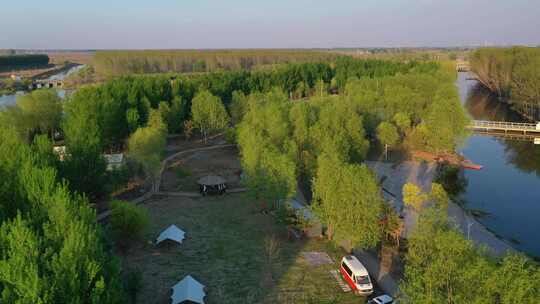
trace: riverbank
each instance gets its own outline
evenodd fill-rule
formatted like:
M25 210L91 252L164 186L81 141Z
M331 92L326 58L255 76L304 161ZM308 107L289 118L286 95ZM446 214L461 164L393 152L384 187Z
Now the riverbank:
M436 176L437 169L437 165L434 163L411 161L405 161L397 163L391 163L379 161L367 161L366 164L373 170L381 184L385 198L397 210L401 212L404 218L405 226L403 235L406 239L413 232L418 220L418 213L413 209L405 207L403 202L402 189L404 184L409 183L414 183L423 191L428 193L431 189L431 185ZM516 251L508 242L490 231L471 214L454 202L450 202L448 208L448 215L453 221L458 229L463 233L464 237L470 239L477 247L485 247L490 254L494 256L501 256L510 251Z

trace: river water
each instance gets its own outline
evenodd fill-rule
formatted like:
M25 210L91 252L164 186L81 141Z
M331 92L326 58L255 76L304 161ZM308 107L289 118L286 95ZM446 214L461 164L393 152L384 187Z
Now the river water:
M474 162L485 166L481 171L465 170L467 185L462 197L466 208L484 212L488 215L479 218L480 222L497 235L507 240L517 249L535 257L540 257L540 187L540 145L534 145L532 141L523 141L499 138L483 135L470 135L460 152ZM479 120L510 121L523 121L523 119L506 104L499 101L484 90L473 80L466 80L470 76L466 73L459 73L459 77L457 82L464 107L472 119Z
M23 95L26 93L21 91L22 92L17 92L16 94L4 95L0 95L0 109L4 106L11 105L16 103L17 96ZM62 80L69 75L76 72L85 67L85 65L78 65L66 71L53 75L47 79L51 80ZM57 89L58 95L62 98L64 98L65 94L65 90L59 89Z

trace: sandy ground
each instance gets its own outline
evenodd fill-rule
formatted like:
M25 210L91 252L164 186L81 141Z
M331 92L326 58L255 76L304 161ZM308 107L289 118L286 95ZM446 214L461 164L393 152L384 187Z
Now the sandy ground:
M378 179L382 181L382 185L385 197L397 210L402 212L405 222L405 226L404 237L408 237L413 230L418 219L418 215L416 211L412 209L403 207L402 194L402 188L404 184L409 182L418 185L424 192L429 192L436 172L436 167L433 163L407 161L396 164L392 163L368 161L367 164L375 173ZM490 253L496 256L500 256L509 251L514 251L510 244L504 240L497 237L485 228L484 226L457 204L450 202L448 209L448 215L455 223L457 228L463 233L466 238L470 238L477 246L483 246L487 248Z

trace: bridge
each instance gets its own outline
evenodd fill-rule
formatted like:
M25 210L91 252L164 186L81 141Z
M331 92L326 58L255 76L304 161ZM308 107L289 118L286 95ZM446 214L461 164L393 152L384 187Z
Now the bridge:
M470 65L468 61L458 60L456 62L456 71L461 72L469 72L470 70Z
M31 90L43 88L48 88L63 87L63 81L61 80L37 80L35 81L34 81L27 87Z
M475 134L484 135L522 141L527 141L532 142L536 145L540 145L540 122L536 123L522 123L498 121L492 121L474 120L471 124L466 127L467 129L475 132Z
M474 131L493 132L516 133L525 134L536 134L540 135L540 122L536 123L520 123L514 122L494 121L474 120L471 124L467 126L467 129Z

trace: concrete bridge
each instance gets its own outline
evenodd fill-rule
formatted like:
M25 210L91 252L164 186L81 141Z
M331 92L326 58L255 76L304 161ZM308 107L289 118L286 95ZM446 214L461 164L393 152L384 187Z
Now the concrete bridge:
M61 80L36 80L31 83L28 88L31 90L45 88L52 88L59 87L59 88L63 87L63 81Z
M526 135L536 135L540 136L540 122L536 123L522 123L499 121L492 121L474 120L471 124L467 126L467 129L474 131L489 132L495 132L507 134L510 133L516 133Z

